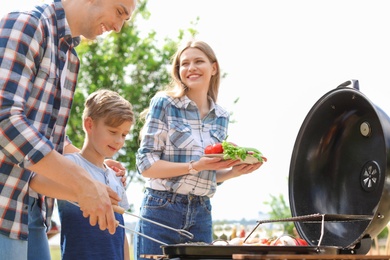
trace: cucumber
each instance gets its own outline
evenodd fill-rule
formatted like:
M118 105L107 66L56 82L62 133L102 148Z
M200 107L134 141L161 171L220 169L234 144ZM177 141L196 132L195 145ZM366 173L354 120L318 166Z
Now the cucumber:
M253 152L258 154L262 154L261 153L258 149L250 147L240 147L243 149L248 152Z

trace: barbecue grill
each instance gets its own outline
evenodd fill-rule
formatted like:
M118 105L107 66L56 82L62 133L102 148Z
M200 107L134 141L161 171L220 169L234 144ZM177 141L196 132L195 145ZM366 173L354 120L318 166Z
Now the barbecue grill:
M291 159L289 175L289 198L292 217L287 219L258 221L258 225L269 222L286 221L293 221L299 235L308 242L308 246L271 246L186 244L162 245L164 256L148 256L152 258L173 259L390 259L390 256L367 256L374 238L385 228L390 219L390 186L389 169L390 121L387 115L360 92L358 80L349 80L322 96L313 106L304 120L297 137Z

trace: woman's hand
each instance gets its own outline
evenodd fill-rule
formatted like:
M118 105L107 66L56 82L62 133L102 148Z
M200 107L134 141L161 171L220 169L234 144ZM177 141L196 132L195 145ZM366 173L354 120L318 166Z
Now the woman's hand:
M232 168L232 171L234 175L237 174L237 176L244 175L242 174L247 174L251 173L260 168L263 164L263 162L257 162L259 163L249 164L241 164L237 165Z
M121 163L115 160L110 159L106 159L104 163L116 172L116 176L121 177L121 181L124 187L126 187L126 182L127 178L126 174L126 170Z
M223 171L217 171L217 182L220 183L225 181L242 175L251 173L257 170L262 166L263 162L260 162L252 164L240 164L240 161L234 165L231 169Z
M224 160L223 158L217 157L201 157L199 161L195 161L192 166L199 171L206 170L220 170L230 168L240 163L240 160Z

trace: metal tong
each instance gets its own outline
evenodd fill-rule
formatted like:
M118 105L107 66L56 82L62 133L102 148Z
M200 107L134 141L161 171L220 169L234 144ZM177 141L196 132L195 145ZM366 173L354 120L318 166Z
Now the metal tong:
M193 239L194 235L188 231L183 229L176 229L172 227L156 222L128 212L123 208L117 205L112 205L114 212L121 214L126 214L154 224L174 231L179 233L179 234L184 236L190 239ZM164 245L168 245L168 244L144 234L129 228L125 226L118 223L117 224L117 225L133 233L135 233L139 235L144 237L161 244ZM68 200L68 202L80 208L79 204Z

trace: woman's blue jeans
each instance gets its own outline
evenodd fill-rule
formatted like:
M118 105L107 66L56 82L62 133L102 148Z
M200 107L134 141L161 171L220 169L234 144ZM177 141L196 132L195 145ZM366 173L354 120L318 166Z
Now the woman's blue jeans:
M212 228L211 205L209 197L189 195L184 195L163 191L159 191L150 189L146 189L140 211L140 215L144 218L169 226L176 229L183 229L191 232L195 237L191 240L177 232L154 224L147 221L141 220L137 223L137 231L167 244L175 244L195 242L199 242L212 243ZM135 259L142 259L139 255L163 255L161 244L144 237L134 234L134 247Z

